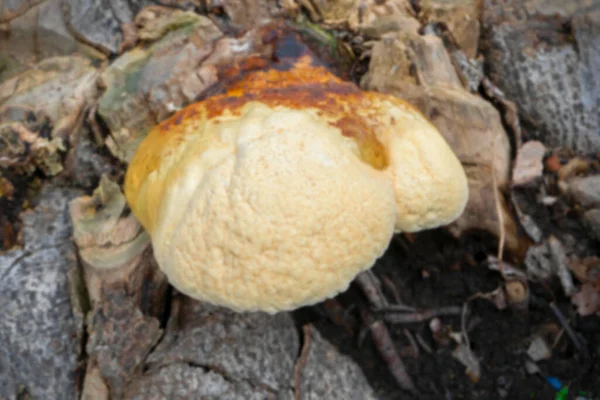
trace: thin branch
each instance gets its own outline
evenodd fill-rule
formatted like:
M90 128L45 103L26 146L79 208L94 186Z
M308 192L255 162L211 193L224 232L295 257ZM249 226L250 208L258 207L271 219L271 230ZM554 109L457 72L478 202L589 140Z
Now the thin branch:
M418 323L426 321L435 317L441 316L460 315L461 311L461 307L457 306L448 306L435 309L429 309L417 311L418 312L404 313L398 312L390 313L386 311L382 317L389 323Z
M387 365L390 372L393 376L400 387L415 394L416 389L412 380L406 370L403 362L398 353L386 327L383 321L375 320L372 314L365 307L361 307L360 313L364 323L370 330L371 336L380 355L384 360Z
M492 180L495 208L497 216L498 222L499 238L497 258L502 261L504 250L505 237L504 216L502 210L499 191L498 187L495 167L496 157L496 145L498 136L496 136L493 141L492 148L492 157L491 166Z
M580 339L570 325L569 322L553 301L549 305L554 314L561 325L571 340L578 351L583 355L587 357L589 356L583 344Z
M304 343L302 348L301 353L296 363L294 371L294 400L302 400L303 397L301 387L302 380L302 376L308 360L308 358L312 344L312 324L308 324L303 326L303 335Z

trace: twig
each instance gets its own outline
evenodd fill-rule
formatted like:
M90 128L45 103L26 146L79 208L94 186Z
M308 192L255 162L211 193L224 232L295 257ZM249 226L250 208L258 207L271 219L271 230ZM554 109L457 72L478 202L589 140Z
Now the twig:
M547 246L556 271L564 291L567 296L571 296L576 292L571 274L569 271L567 257L563 244L553 235L547 239Z
M500 272L504 280L511 279L518 279L527 281L527 276L524 272L509 264L493 256L489 255L487 259L487 264L489 269L491 270Z
M410 242L406 236L406 234L401 234L403 235L395 235L393 239L393 241L401 247L403 252L407 254L409 253L410 249L410 244L405 243L408 242L406 241Z
M540 243L543 237L543 232L532 218L528 215L524 213L519 205L517 197L514 190L511 190L510 199L511 199L511 203L521 226L527 235L536 243Z
M432 392L436 395L439 396L440 392L438 388L436 386L433 381L430 380L429 383L429 387L430 387Z
M415 334L416 340L427 353L431 354L432 352L432 350L428 343L423 339L419 333L417 333Z
M488 77L483 77L481 83L488 97L499 102L503 110L503 116L506 123L511 129L514 136L515 149L519 149L522 144L522 131L518 115L518 110L516 105L514 102L507 100L503 92L490 81Z
M394 300L397 304L401 304L402 302L397 289L391 279L384 275L382 278L382 282L385 287L390 291L394 299Z
M377 348L380 355L386 363L391 374L392 374L399 386L405 390L415 393L416 389L412 380L406 371L404 364L397 351L386 327L384 323L379 320L375 320L372 314L364 307L360 307L360 313L364 324L368 326L373 340Z
M364 325L363 324L359 330L357 337L357 347L360 348L361 348L369 332L369 327Z
M399 311L403 312L414 312L418 311L418 309L414 307L409 306L402 304L391 304L378 308L377 308L372 309L376 312L395 312Z
M504 249L505 236L504 217L500 201L499 189L498 189L496 173L495 165L496 159L496 150L497 136L493 139L492 150L492 157L491 166L492 180L494 199L496 212L498 221L499 237L498 250L497 257L501 262L503 257Z
M564 334L565 330L566 329L562 328L556 337L552 344L551 349L553 349L557 346L559 342L562 338Z
M87 112L86 121L91 129L92 133L96 146L101 146L104 144L104 140L101 128L100 127L96 118L98 107L98 105L92 105Z
M461 311L461 307L457 306L449 306L436 309L428 309L410 313L384 313L383 318L390 323L419 323L438 316L460 315Z
M445 399L448 400L452 400L453 398L452 394L446 387L445 390Z
M331 321L332 321L337 325L342 327L350 334L354 333L354 327L356 322L351 316L335 298L327 299L323 304L323 308L328 315Z
M377 278L371 270L369 270L359 274L356 278L357 285L358 284L371 305L376 308L380 308L388 305L388 302L380 288L380 283Z
M405 328L403 331L404 334L407 338L408 339L413 350L415 355L415 358L418 358L420 355L419 348L413 336L409 330Z
M301 382L304 369L307 363L312 343L312 324L308 324L303 326L303 335L304 343L302 348L301 353L296 363L294 371L294 400L302 400Z
M561 325L564 329L578 351L582 354L587 358L588 354L585 350L584 346L579 338L572 328L567 320L555 303L552 301L549 305L554 314Z
M462 308L461 319L461 332L466 344L467 347L470 351L470 340L467 331L466 322L468 311L468 305L471 300L472 299L468 299L464 304Z
M468 335L467 320L467 316L469 308L469 300L464 303L461 318L461 333L462 339L459 344L452 353L452 356L463 364L466 368L466 375L474 382L479 381L481 373L481 367L478 359L473 352L471 348L470 339Z

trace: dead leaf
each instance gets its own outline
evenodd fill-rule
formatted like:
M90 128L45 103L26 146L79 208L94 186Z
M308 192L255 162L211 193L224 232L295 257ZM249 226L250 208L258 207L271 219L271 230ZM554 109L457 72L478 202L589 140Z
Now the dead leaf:
M231 27L237 30L249 29L269 23L281 15L283 11L280 7L279 1L267 0L228 0L226 1L207 1L207 6L209 12L217 12L224 11L229 20L228 23Z
M90 61L80 56L71 56L67 57L57 57L46 59L30 68L26 71L0 84L0 105L1 115L6 115L8 107L26 107L32 110L37 115L46 115L52 123L54 128L50 136L56 137L58 128L65 130L63 119L74 122L83 111L87 103L94 100L97 91L96 84L98 72ZM13 117L15 121L21 121Z
M361 86L365 89L378 91L395 95L415 105L439 130L463 164L469 183L469 201L463 215L449 227L451 232L457 236L470 229L481 229L497 235L503 230L508 250L517 251L521 246L516 233L516 224L508 209L503 197L497 192L508 183L510 172L510 144L498 112L491 104L466 90L458 76L441 40L433 35L420 35L415 32L404 31L385 34L373 47L368 73L362 79ZM500 216L496 210L499 202Z
M545 146L540 141L530 141L525 143L524 143L518 151L517 156L513 170L512 185L516 187L530 186L537 183L541 179L543 171L543 160L546 150Z
M588 257L581 259L573 257L568 260L568 264L571 271L580 282L584 283L590 281L594 281L600 277L600 258L593 256L595 257Z
M529 292L526 284L517 280L514 280L506 282L505 287L508 302L512 304L522 304L528 300L528 296Z
M149 256L146 251L150 246L150 238L132 214L123 217L126 207L126 200L118 185L103 176L98 187L91 196L83 196L71 201L69 205L69 211L73 224L73 234L74 240L79 250L85 273L85 280L92 303L101 302L103 286L125 281L134 282L134 274ZM162 285L159 273L157 287Z
M132 23L134 17L144 5L150 3L149 1L113 0L109 3L99 3L88 0L65 0L61 2L65 21L70 31L81 41L97 49L107 55L117 54L127 39L127 33L122 31L122 26Z
M562 167L560 155L556 152L554 152L551 156L546 159L545 163L545 167L547 171L553 173L557 173L560 169Z
M596 286L589 282L582 285L578 292L574 294L571 298L573 304L577 307L577 311L579 315L583 316L587 316L596 314L600 315L600 294Z
M575 288L573 282L568 266L568 261L563 244L554 236L550 236L547 242L549 253L554 265L554 272L559 278L566 296L570 296L575 292Z
M172 8L157 6L148 6L141 10L135 18L135 24L137 28L137 36L142 40L150 42L158 40L165 36L169 31L173 31L185 26L193 25L202 19L199 15L191 11L184 11Z
M566 181L579 175L586 174L590 170L590 166L589 162L579 157L574 157L568 161L565 165L561 166L558 172L558 176L560 181Z
M76 52L96 60L101 60L105 57L76 39L67 28L62 10L63 0L13 0L9 2L4 1L0 2L0 26L2 62L2 68L0 68L0 82L5 81L26 70L41 60L57 56L68 56ZM11 7L6 3L18 4L32 8L27 10L23 9L15 14L9 15L4 14L3 6ZM11 21L3 27L2 25L7 19Z
M452 1L452 2L436 0L421 0L419 3L419 18L423 23L434 22L432 23L440 22L444 23L452 34L456 42L469 58L473 58L477 55L480 32L479 14L480 13L478 1L471 0L463 1Z
M186 12L174 12L170 14L157 14L154 8L140 13L140 34L156 41L148 45L141 45L117 58L102 75L102 80L107 89L100 100L98 112L110 130L110 136L105 143L113 155L123 161L129 161L141 141L150 129L176 111L198 99L219 82L219 69L235 66L252 56L271 55L272 47L262 39L272 31L260 27L253 29L238 37L225 37L213 22L204 16ZM165 32L169 33L159 39L157 37Z
M429 323L429 327L432 333L434 339L437 344L442 347L448 346L451 342L450 335L452 331L449 326L444 325L440 319L436 317L432 319Z
M299 4L307 10L309 15L312 20L330 28L349 29L373 37L379 37L387 32L408 29L416 31L420 25L413 15L412 8L408 0L391 0L385 1L371 0L361 1L353 0L331 1L324 1L298 0Z
M74 239L78 247L84 263L93 269L104 270L122 267L138 256L149 246L150 240L148 235L143 229L132 214L121 218L126 206L126 201L118 185L103 176L98 187L92 196L84 196L71 201L69 209L74 226Z
M553 275L554 267L546 242L544 242L538 245L532 246L528 250L524 261L528 275L533 278L543 280L548 279Z
M481 374L481 369L479 361L475 355L469 347L464 343L462 343L457 346L457 348L453 351L452 356L460 362L467 368L465 372L472 382L476 383L479 381Z
M35 128L39 128L39 132L31 131L23 124L19 122L0 124L0 169L11 169L22 175L31 175L38 169L49 177L55 176L63 170L62 157L66 149L64 142L61 138L57 138L49 140L43 136L47 133L42 131L50 122L48 121L35 127L35 124L26 124Z
M543 233L541 229L532 217L522 211L518 201L522 198L515 190L511 190L510 200L514 210L516 214L520 224L523 229L527 234L535 243L539 243L543 237Z
M490 292L482 293L478 293L472 298L481 298L490 301L498 310L502 310L506 308L507 304L507 296L503 287L499 286L498 288Z
M594 235L597 240L600 240L600 207L595 209L588 210L583 214L583 219L591 234Z

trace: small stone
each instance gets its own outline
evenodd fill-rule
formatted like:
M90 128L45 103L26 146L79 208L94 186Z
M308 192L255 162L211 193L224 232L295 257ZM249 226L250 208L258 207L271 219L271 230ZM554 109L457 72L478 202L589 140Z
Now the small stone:
M542 243L542 244L530 247L526 253L525 264L527 270L527 274L538 279L547 279L553 275L553 265L551 257L547 247L546 243Z
M598 209L594 209L586 211L583 218L588 228L597 240L600 240L600 208Z
M582 206L586 208L600 207L600 175L594 175L583 178L576 178L570 181L568 191L573 200Z
M526 285L522 282L518 280L514 280L506 282L505 287L508 302L511 304L520 304L524 302L528 299L528 289Z
M551 356L551 349L543 338L539 336L535 336L532 341L527 351L528 356L534 361L538 362L537 361L549 359Z

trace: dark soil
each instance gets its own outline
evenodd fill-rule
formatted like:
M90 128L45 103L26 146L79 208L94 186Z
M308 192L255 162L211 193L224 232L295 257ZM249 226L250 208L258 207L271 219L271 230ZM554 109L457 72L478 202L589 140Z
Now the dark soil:
M465 367L451 356L456 344L440 346L435 343L428 323L388 325L389 330L412 378L425 399L554 399L557 392L543 376L557 377L564 384L569 386L569 399L584 391L589 399L600 394L600 366L595 360L600 350L600 317L577 318L568 298L560 297L561 289L555 282L543 283L530 283L530 300L527 309L520 310L509 307L500 311L490 301L478 299L471 302L468 323L471 346L481 365L481 376L478 382L472 382L465 372ZM496 253L496 242L492 238L476 234L455 240L439 230L415 234L413 244L406 240L395 240L373 270L381 280L385 275L394 283L404 304L417 307L432 308L450 305L461 305L474 293L491 291L504 284L500 274L489 269L486 264L487 255ZM330 340L359 363L381 399L413 399L413 395L399 390L368 335L363 330L355 329L353 334L334 322L323 305L297 311L296 316L299 324L311 322ZM566 334L554 346L551 360L537 363L543 374L528 374L525 368L526 353L531 335L547 324L560 325L549 306L550 301L556 302L576 332L582 336L588 347L583 355L576 350ZM346 310L345 319L356 321L357 315L355 303L366 303L361 292L354 286L337 298ZM433 350L430 355L420 346L418 358L410 353L410 343L404 332L406 328L413 334L420 334ZM444 325L450 325L453 332L461 332L461 316L439 317Z

